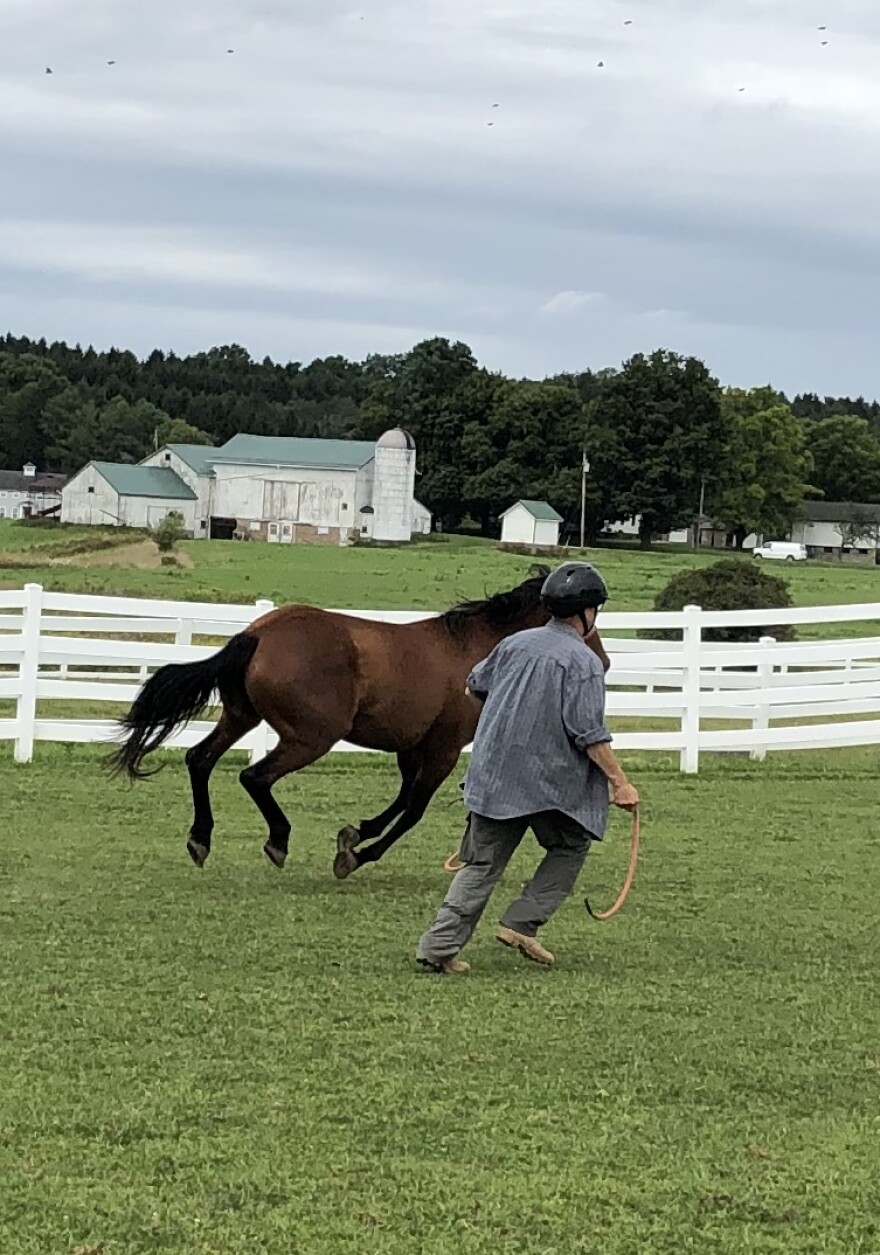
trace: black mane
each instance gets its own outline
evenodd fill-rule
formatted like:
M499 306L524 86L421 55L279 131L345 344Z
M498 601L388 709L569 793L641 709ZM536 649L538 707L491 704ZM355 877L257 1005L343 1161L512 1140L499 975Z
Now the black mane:
M452 634L460 634L477 619L493 627L509 627L524 619L539 607L540 601L540 592L545 580L550 573L550 568L542 564L534 564L530 569L530 576L515 588L489 596L481 600L463 601L441 615L441 620Z

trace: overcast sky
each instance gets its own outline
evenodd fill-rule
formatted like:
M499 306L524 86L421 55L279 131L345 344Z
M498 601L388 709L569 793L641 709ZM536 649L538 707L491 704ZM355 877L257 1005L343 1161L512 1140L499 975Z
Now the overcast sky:
M745 385L771 381L788 390L879 395L877 344L880 331L880 4L873 0L464 0L0 0L0 329L147 352L156 345L182 353L232 341L282 360L403 350L438 333L467 341L484 364L518 376L614 365L634 352L661 346L703 356L724 382Z

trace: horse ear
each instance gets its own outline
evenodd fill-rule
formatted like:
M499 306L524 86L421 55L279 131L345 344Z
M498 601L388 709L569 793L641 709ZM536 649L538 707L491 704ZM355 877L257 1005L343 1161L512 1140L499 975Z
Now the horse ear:
M531 566L530 571L530 578L535 579L541 578L546 579L552 571L548 565L541 563L536 563Z

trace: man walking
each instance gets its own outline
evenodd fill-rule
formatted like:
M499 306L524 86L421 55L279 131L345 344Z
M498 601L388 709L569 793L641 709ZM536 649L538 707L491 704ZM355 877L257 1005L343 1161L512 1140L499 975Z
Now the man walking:
M547 626L518 633L502 641L470 674L467 691L483 705L465 784L465 802L470 816L460 853L465 865L456 875L434 922L418 943L417 960L432 971L458 975L470 969L457 955L470 939L496 885L529 827L546 853L532 879L502 917L496 939L538 964L553 965L554 955L537 940L537 934L572 891L592 841L603 839L610 803L632 810L640 800L610 748L611 737L604 724L605 686L603 665L585 643L609 594L600 573L588 563L569 562L552 572L542 588L542 602L553 618Z

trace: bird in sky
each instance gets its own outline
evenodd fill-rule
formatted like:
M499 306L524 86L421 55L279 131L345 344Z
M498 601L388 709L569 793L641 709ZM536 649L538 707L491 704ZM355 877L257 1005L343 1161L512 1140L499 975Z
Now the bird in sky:
M597 68L604 68L604 63L605 62L600 60L597 64Z

